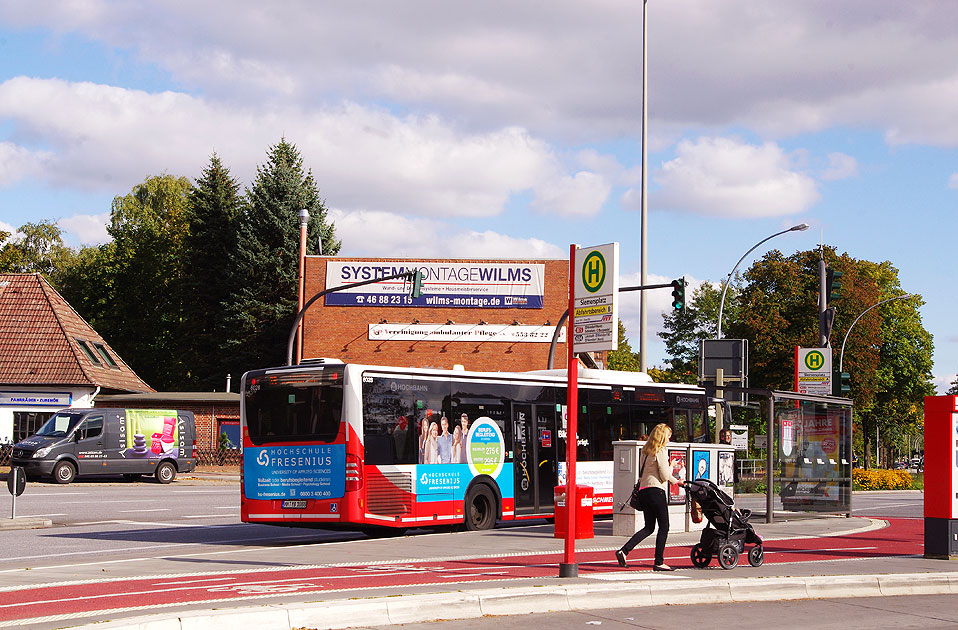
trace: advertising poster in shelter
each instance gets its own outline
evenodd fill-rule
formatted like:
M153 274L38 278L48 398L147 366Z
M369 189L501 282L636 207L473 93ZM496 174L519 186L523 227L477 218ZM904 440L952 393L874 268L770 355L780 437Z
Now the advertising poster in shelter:
M668 458L672 476L683 481L687 480L686 451L682 450L668 450ZM685 488L678 485L669 483L669 503L674 504L681 504L685 502L686 494Z
M732 487L734 480L734 453L728 452L720 452L718 455L718 468L717 485L724 488L728 488Z
M710 452L706 450L694 450L692 453L692 469L693 473L692 478L693 480L702 479L710 479Z

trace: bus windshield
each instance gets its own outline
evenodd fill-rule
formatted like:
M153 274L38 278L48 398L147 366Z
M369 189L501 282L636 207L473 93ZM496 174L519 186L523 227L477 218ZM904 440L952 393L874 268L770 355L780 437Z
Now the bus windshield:
M245 417L250 439L256 445L279 442L303 441L325 443L332 442L339 433L343 399L343 368L338 366L317 371L251 375L245 397Z
M74 414L61 413L53 416L37 431L36 435L51 437L64 437L74 428L81 418L82 414Z

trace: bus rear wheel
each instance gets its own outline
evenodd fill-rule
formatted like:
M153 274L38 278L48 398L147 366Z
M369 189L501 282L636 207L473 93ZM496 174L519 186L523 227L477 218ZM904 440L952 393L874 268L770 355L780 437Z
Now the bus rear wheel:
M491 529L496 523L496 503L494 495L487 485L479 484L470 489L465 500L464 525L466 530L475 531Z

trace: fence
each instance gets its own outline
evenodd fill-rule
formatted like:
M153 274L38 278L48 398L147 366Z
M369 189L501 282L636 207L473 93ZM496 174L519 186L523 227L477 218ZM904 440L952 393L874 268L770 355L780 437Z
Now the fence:
M238 466L242 464L242 452L238 449L201 448L197 450L197 456L196 461L197 465L216 466Z

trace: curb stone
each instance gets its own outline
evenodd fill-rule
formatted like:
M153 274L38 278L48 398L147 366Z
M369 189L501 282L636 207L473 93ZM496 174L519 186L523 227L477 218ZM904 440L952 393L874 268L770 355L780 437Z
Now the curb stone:
M227 630L254 625L263 630L291 630L295 628L318 628L341 629L373 625L386 625L472 618L488 615L515 615L536 612L565 612L623 607L756 601L958 593L958 572L934 573L756 578L736 578L725 580L696 580L656 581L654 590L649 584L610 584L604 587L592 584L484 589L456 592L330 601L322 603L246 607L226 610L185 613L175 618L157 615L75 626L72 630Z

